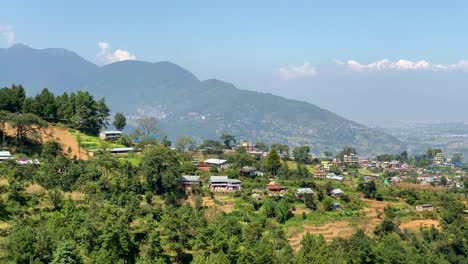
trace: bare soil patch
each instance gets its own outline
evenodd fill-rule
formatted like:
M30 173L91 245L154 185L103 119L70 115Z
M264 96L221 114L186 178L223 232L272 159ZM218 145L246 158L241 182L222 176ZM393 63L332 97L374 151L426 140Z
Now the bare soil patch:
M439 230L441 230L440 223L438 220L430 219L423 219L419 220L413 220L408 222L402 223L399 225L400 229L406 229L413 230L418 229L421 227L426 228L430 228L433 226Z
M427 184L418 184L414 183L400 182L395 185L401 188L417 190L439 191L442 190L446 189L445 187L441 186L434 186Z
M32 184L30 185L25 188L26 192L31 193L37 193L43 191L44 189L43 187L37 184Z
M72 157L76 156L78 159L87 160L89 156L87 151L79 148L78 143L68 130L69 129L58 127L50 126L39 131L41 138L42 142L55 141L61 144L64 151L66 154L69 149L71 150L70 156ZM7 125L5 131L7 135L13 136L15 135L15 131Z

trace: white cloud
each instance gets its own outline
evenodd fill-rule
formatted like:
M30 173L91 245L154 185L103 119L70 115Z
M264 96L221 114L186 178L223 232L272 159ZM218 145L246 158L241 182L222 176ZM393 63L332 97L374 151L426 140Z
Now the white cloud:
M462 60L454 64L434 64L429 62L425 60L413 61L405 60L401 59L397 61L393 61L386 59L381 60L367 64L362 64L354 60L349 60L345 63L341 62L336 62L337 66L345 66L348 70L356 72L369 72L382 71L397 70L401 71L410 70L415 70L436 71L463 70L468 70L468 60Z
M114 63L115 62L129 60L135 60L136 56L127 51L121 49L111 50L110 48L110 44L105 42L99 42L98 45L100 49L100 51L97 55L96 57L98 61L104 64Z
M275 69L274 72L280 76L283 80L288 80L300 78L305 77L313 76L317 74L315 67L313 66L308 62L305 63L301 65L288 65L281 67Z
M8 45L10 45L14 43L15 39L15 32L13 26L10 25L0 24L0 39L1 39Z

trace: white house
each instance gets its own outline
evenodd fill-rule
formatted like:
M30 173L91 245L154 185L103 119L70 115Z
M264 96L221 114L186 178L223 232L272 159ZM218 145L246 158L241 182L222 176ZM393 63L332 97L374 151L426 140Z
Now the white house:
M0 151L0 162L8 159L14 159L14 158L9 151Z
M214 167L228 169L230 165L227 160L212 158L205 160L205 163L209 166Z
M100 138L104 140L116 140L122 136L123 132L121 131L101 131L99 135Z
M342 197L341 196L343 193L344 192L340 189L333 189L331 192L332 196L336 198Z
M312 189L310 188L300 188L296 190L296 196L307 195L313 195L314 193Z

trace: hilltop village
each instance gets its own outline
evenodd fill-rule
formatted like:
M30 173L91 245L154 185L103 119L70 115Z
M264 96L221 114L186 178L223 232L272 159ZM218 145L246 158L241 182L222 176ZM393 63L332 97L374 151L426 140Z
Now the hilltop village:
M156 117L141 116L130 130L125 115L118 112L109 118L111 112L104 100L96 100L86 91L56 96L46 89L34 97L27 97L23 86L0 88L0 259L2 263L406 263L467 263L467 205L468 169L459 153L444 154L443 149L431 148L424 153L411 154L407 152L382 154L375 157L360 157L353 146L345 146L335 153L325 152L315 158L309 146L292 147L285 144L268 144L240 139L226 131L217 139L207 139L199 142L185 135L171 143L159 130ZM66 257L75 262L59 262Z

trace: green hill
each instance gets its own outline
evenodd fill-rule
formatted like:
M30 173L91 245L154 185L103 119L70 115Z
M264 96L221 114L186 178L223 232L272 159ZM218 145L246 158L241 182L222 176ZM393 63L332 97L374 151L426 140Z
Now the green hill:
M9 85L13 83L24 83L29 90L36 91L46 86L55 92L70 91L78 89L85 89L98 96L104 96L114 111L123 112L132 119L143 113L153 115L159 118L162 131L173 140L181 135L189 135L197 139L216 138L223 132L233 134L239 139L248 139L252 141L278 142L293 145L310 145L312 152L317 154L324 151L336 151L346 146L354 146L360 154L371 154L400 151L405 146L394 137L343 118L326 110L309 103L284 98L270 94L241 90L231 84L216 80L201 81L190 72L170 62L151 63L138 61L124 61L100 67L88 62L72 52L58 49L37 50L24 46L15 46L8 49L0 49L0 69L5 73L0 76L0 85ZM35 65L23 68L16 64Z

